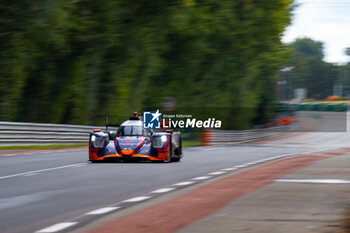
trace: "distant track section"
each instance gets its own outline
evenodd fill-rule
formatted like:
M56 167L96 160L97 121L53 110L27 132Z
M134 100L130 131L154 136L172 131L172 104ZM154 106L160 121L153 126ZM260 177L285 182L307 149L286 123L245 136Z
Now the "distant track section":
M207 140L206 145L219 146L226 146L245 143L256 141L283 136L291 132L291 125L285 125L283 126L279 126L267 128L247 130L211 130L207 132L205 140Z

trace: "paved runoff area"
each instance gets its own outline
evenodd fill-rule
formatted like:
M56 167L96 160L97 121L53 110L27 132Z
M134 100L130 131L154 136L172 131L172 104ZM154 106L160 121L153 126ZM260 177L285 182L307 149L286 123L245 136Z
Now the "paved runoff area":
M344 219L346 211L350 204L350 174L349 170L350 160L350 154L345 154L319 160L311 165L283 176L271 183L232 202L221 209L201 219L178 230L178 232L184 233L203 232L243 232L247 233L264 232L276 233L333 232L344 232L342 219ZM315 157L321 156L316 154Z

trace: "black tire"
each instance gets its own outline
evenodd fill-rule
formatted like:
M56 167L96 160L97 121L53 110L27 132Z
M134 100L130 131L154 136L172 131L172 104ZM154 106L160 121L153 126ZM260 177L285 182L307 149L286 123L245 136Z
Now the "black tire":
M179 149L180 152L179 153L180 159L182 156L182 137L180 134L180 138Z
M179 157L173 158L172 157L172 162L179 162L181 159L180 155Z
M174 153L171 160L173 162L179 162L181 159L181 152L180 148L176 148L174 151Z

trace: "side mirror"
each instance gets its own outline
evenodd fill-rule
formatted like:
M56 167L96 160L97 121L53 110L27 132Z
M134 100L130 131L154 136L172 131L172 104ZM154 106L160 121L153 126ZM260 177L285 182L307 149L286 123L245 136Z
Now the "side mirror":
M115 140L117 135L117 131L111 130L109 131L108 132L109 140Z

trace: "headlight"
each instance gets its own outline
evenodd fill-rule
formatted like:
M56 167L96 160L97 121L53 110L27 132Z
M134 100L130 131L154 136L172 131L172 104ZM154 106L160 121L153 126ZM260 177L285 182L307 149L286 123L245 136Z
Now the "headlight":
M104 137L97 137L94 135L91 136L91 141L94 148L103 148L105 144L106 138Z
M164 144L167 140L167 136L163 135L162 137L161 135L161 140Z
M153 137L152 142L153 148L158 149L163 148L165 144L167 141L167 136L165 135L161 135L163 136L157 136Z

